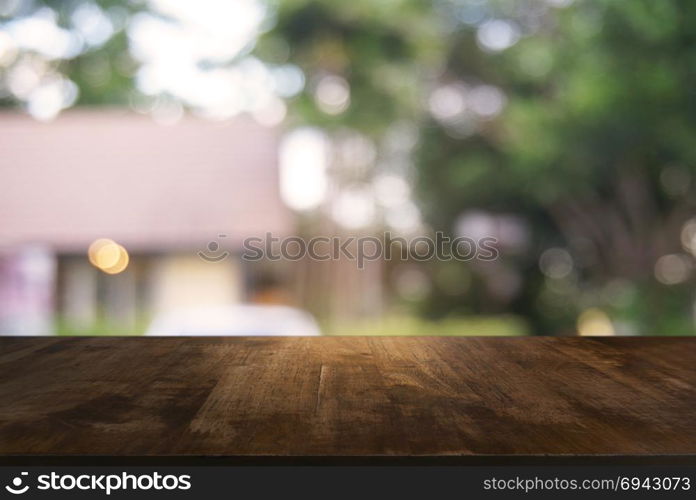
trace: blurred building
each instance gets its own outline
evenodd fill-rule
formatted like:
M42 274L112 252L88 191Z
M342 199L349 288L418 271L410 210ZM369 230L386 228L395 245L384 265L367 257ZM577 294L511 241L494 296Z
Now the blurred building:
M285 235L292 231L293 216L281 201L278 190L276 137L273 131L243 119L227 122L212 122L187 118L172 126L160 126L149 117L120 111L77 111L65 113L51 123L40 123L20 114L0 113L0 333L48 333L57 320L78 331L102 321L129 329L139 317L183 307L236 303L250 296L257 282L273 282L273 277L261 276L239 258L242 240L248 236ZM100 271L88 261L88 247L103 237L119 243L129 256L126 268L114 274Z

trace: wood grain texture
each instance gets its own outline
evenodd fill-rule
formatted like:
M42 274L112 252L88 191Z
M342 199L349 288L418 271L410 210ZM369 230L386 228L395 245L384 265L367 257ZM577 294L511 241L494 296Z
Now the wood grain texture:
M239 456L476 456L503 455L696 455L696 339L658 338L377 338L373 337L313 338L13 338L0 338L0 455Z

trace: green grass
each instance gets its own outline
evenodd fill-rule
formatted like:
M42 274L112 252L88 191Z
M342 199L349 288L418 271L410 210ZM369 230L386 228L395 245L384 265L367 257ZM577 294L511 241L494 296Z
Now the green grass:
M456 317L436 321L423 319L413 316L396 316L368 319L352 322L348 322L332 326L327 326L321 329L328 335L359 335L382 336L520 336L529 334L524 320L514 316L498 316L492 317L478 316Z
M345 336L357 336L361 335L378 336L522 336L528 334L528 328L521 318L513 316L476 316L454 317L436 321L424 319L415 316L394 314L379 318L368 318L331 325L321 324L324 335ZM86 328L78 328L60 319L56 324L56 334L66 336L126 336L143 335L150 321L143 317L138 320L133 329L101 320Z
M55 325L55 331L56 335L65 336L131 336L142 335L145 331L149 323L149 319L145 318L139 318L133 327L127 327L104 320L100 320L87 327L77 327L61 319L58 320Z

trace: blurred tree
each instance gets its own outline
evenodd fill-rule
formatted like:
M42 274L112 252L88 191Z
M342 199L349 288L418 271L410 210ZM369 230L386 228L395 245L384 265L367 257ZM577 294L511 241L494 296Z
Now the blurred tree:
M439 27L431 5L415 0L407 0L335 2L328 0L281 0L273 3L275 20L273 28L259 40L254 52L265 61L274 62L279 53L303 69L307 82L304 91L293 103L296 118L302 123L311 123L329 129L351 128L378 138L393 123L402 119L415 119L420 115L422 100L422 76L432 72L432 68L441 61L442 48ZM346 86L350 105L332 107L332 83ZM279 51L277 47L287 47L288 52Z
M423 311L434 317L463 312L515 312L527 317L539 333L574 332L579 313L598 306L609 313L618 331L675 334L692 332L692 242L679 238L694 210L694 159L696 144L690 137L696 118L692 70L695 7L680 0L620 2L615 1L529 0L520 2L449 0L427 4L406 2L322 2L290 1L278 3L277 24L259 46L282 39L292 50L289 58L306 72L310 83L292 108L297 119L325 127L352 127L375 136L400 118L417 122L421 140L415 154L419 203L433 229L455 234L463 215L481 212L493 226L513 214L521 225L516 230L530 231L526 248L502 248L501 260L493 264L461 264L470 270L462 275L474 282L452 294L450 279L438 280L437 275L453 276L451 271L431 270L436 279ZM350 88L351 106L342 114L323 111L316 86L323 74L339 74Z
M619 327L633 332L677 334L693 332L692 255L694 242L685 225L695 211L694 183L696 144L690 136L696 128L695 78L693 72L696 5L676 0L660 2L579 1L565 9L554 9L548 2L490 3L483 21L472 30L460 29L450 38L448 62L438 85L462 84L465 101L475 106L495 105L494 93L472 95L480 84L496 85L506 97L507 104L496 117L467 112L437 120L437 115L425 128L418 159L421 193L434 226L451 230L459 216L471 208L522 215L532 230L534 245L523 257L502 256L504 261L512 261L523 285L518 295L499 305L525 314L540 332L573 331L578 313L588 307L604 307ZM442 312L460 307L459 299L435 292L430 309ZM562 247L561 252L546 254L548 262L537 261L547 247ZM552 260L571 256L570 266ZM466 9L468 4L455 3L451 9ZM475 42L487 55L475 54ZM497 280L495 272L482 277Z
M76 105L93 105L128 106L133 96L134 76L138 65L129 52L125 28L132 15L144 8L142 4L118 0L74 1L57 2L48 0L19 1L3 0L0 5L0 106L8 107L23 106L37 118L50 119L62 109Z

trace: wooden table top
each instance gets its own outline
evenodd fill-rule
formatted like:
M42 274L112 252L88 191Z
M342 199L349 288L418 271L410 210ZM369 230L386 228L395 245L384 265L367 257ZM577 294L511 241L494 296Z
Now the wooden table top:
M609 455L630 456L696 456L696 338L436 338L432 337L150 338L4 338L0 339L0 456L63 456L75 455L245 457L444 457Z

